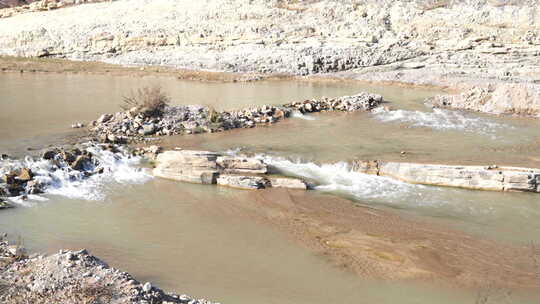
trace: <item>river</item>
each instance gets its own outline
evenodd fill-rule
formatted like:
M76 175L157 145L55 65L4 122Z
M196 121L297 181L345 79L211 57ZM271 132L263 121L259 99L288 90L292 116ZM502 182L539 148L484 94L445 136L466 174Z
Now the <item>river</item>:
M536 195L523 193L499 193L419 186L351 174L341 161L355 158L452 163L471 163L540 166L537 132L540 123L534 120L492 116L433 109L423 104L424 99L439 92L430 90L365 85L349 82L278 81L243 83L209 83L182 81L173 78L88 75L0 74L0 152L20 156L79 134L80 130L69 129L72 123L90 121L103 113L117 111L123 95L143 85L158 84L171 95L174 104L205 104L220 109L232 109L252 105L275 104L315 97L351 95L363 90L381 94L389 101L388 109L372 113L300 115L274 126L212 134L170 137L158 141L162 145L225 151L243 150L263 155L277 169L315 181L319 191L348 198L351 202L401 213L405 216L418 217L503 242L522 245L535 240L540 232L540 201ZM455 292L426 284L385 283L359 278L327 263L324 258L299 245L282 232L234 211L227 203L232 200L249 205L251 198L245 191L171 182L152 178L144 172L124 168L128 178L115 178L106 182L91 182L43 196L15 209L0 211L0 230L22 240L32 250L52 252L64 248L86 248L112 265L165 288L227 303L415 303L474 303L476 294L468 291ZM537 303L532 299L520 299L524 303Z

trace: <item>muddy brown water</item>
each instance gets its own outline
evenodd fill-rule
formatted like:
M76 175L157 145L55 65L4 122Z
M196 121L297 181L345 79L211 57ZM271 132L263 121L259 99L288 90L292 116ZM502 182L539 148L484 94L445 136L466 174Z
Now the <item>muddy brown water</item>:
M522 245L535 240L540 232L540 199L533 194L483 192L392 184L379 180L347 180L347 174L329 176L328 172L339 172L337 166L306 170L303 164L326 164L358 157L362 158L467 163L536 164L540 158L536 144L538 122L526 119L445 113L427 114L433 112L421 102L437 91L369 86L350 83L319 83L282 81L247 83L200 83L153 77L140 78L78 75L0 74L0 152L16 155L26 155L28 148L39 148L79 132L68 128L73 122L93 120L102 113L117 111L122 95L143 85L159 84L171 95L175 104L207 104L219 109L230 109L256 104L278 104L312 97L349 95L365 90L383 94L396 113L324 114L295 118L271 127L197 136L168 138L161 143L170 146L192 147L222 151L239 148L256 153L268 153L274 157L296 160L290 168L301 176L309 175L321 184L339 185L320 190L351 198L351 202L399 211L405 216L417 216L501 241ZM476 292L444 290L433 286L404 283L384 283L361 279L331 265L271 227L240 215L226 205L230 199L250 204L250 197L242 191L171 182L154 179L142 184L107 184L95 189L106 194L104 200L90 200L45 194L49 201L32 203L32 207L22 207L0 212L0 230L22 239L32 250L53 251L63 248L87 248L114 266L130 272L140 279L151 281L164 288L228 303L397 303L475 303ZM520 303L537 302L514 295ZM373 186L373 191L359 191Z

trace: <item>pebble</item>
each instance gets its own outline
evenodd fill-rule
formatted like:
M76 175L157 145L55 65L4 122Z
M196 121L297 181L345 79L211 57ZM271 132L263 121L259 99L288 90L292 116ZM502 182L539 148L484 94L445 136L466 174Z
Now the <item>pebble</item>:
M150 282L146 282L143 286L143 288L142 288L144 292L150 292L152 290L152 286Z

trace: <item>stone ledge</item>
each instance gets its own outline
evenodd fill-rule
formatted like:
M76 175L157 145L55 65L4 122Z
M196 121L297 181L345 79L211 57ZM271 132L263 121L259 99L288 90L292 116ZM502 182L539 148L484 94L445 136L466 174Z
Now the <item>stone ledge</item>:
M363 161L353 161L352 170L356 172L390 177L410 183L439 186L457 187L461 188L483 190L499 191L540 192L540 169L512 167L484 166L457 166L430 164L404 163L396 162Z

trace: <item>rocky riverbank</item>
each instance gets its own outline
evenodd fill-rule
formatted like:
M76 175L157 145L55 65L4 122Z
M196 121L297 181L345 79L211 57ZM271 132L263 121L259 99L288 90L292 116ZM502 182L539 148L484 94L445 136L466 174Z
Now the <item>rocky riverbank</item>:
M184 106L166 106L156 114L149 114L139 107L134 107L128 110L110 114L104 114L89 124L90 130L101 142L122 143L129 141L143 140L145 136L155 136L220 132L227 130L239 128L251 128L261 125L271 125L289 117L294 110L303 113L310 113L332 111L350 112L371 110L384 102L382 96L363 92L356 95L336 98L327 98L288 103L281 106L265 105L258 107L252 107L235 111L223 111L219 112L210 107L194 105Z
M97 257L93 256L85 250L74 251L64 250L52 255L28 254L25 249L17 245L10 244L4 236L0 238L0 302L14 304L31 303L35 304L58 303L72 304L87 303L113 303L117 304L128 303L146 304L153 303L158 304L175 303L208 304L212 303L204 299L198 300L185 295L167 293L154 286L149 282L143 283L138 281L127 273L111 267Z
M146 1L120 0L16 15L0 20L0 54L27 57L51 57L145 66L156 65L190 69L268 75L315 75L369 81L445 87L468 94L466 104L459 98L447 99L438 104L486 112L531 115L539 115L540 88L538 83L540 62L539 4L537 0L517 1L392 1L385 3L372 0L363 2L326 0L303 2L282 0L264 1L222 0L200 5L187 1Z

